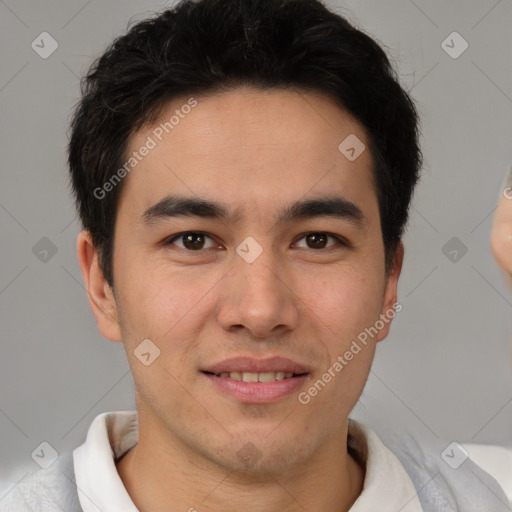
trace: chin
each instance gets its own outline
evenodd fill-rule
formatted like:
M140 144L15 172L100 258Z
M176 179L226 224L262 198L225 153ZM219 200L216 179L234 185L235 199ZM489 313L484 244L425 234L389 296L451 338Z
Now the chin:
M302 465L307 458L313 453L314 447L306 442L303 435L294 436L289 434L284 438L269 440L268 435L257 436L253 435L240 436L236 439L232 439L223 447L217 451L215 463L224 467L232 472L249 475L283 473L298 464Z

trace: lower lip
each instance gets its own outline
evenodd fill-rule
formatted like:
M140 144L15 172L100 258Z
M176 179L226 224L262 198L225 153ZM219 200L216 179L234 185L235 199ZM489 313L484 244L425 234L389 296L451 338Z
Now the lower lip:
M226 377L219 377L201 372L219 391L230 396L243 403L270 403L292 394L297 393L307 380L309 375L305 374L295 377L267 382L249 382L239 381Z

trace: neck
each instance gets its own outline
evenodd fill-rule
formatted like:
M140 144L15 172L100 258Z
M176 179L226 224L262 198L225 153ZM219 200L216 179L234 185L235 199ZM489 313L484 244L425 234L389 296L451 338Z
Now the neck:
M302 512L306 510L318 510L337 512L348 511L362 491L364 479L364 469L347 453L347 425L324 443L311 457L278 473L266 473L236 472L213 463L192 450L175 438L170 438L169 431L152 428L148 429L144 421L139 421L139 442L116 463L118 472L128 493L138 510L145 512L158 510L211 512L221 510L228 512L247 510L266 512Z

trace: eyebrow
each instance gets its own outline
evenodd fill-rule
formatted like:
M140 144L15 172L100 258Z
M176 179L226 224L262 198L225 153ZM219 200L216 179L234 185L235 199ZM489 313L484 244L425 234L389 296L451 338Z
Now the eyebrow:
M150 207L142 214L141 219L143 223L149 225L169 218L184 217L195 217L220 220L227 223L238 223L242 217L239 209L234 210L227 204L195 197L169 195ZM276 224L286 224L305 219L310 219L320 217L332 217L346 221L361 229L367 225L368 221L359 206L345 198L337 195L329 195L311 199L300 200L278 211L275 220Z

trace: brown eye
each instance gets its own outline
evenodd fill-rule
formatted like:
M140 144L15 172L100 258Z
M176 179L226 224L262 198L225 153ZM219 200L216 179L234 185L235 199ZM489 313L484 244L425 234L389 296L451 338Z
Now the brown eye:
M307 246L306 248L315 249L315 250L329 248L333 245L327 246L328 238L335 239L338 243L338 245L347 245L340 237L326 233L322 232L311 232L302 236L299 240L305 239Z
M209 236L201 232L190 231L192 232L185 232L177 235L171 238L166 244L173 244L177 240L182 240L182 247L178 246L179 247L189 251L200 251L201 249L205 249L205 239L211 239ZM214 247L213 243L210 247Z

